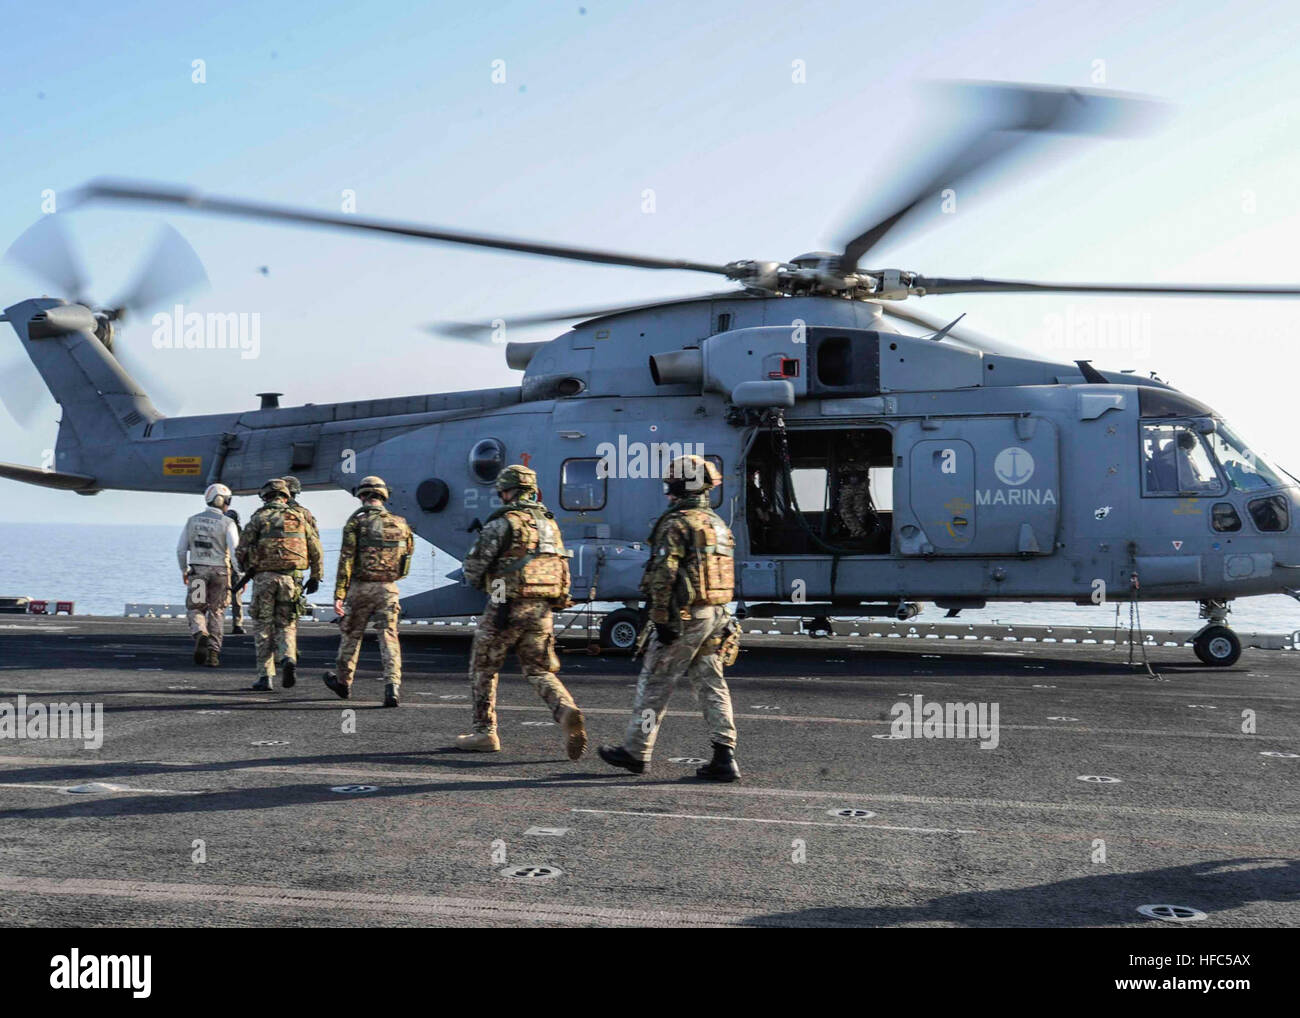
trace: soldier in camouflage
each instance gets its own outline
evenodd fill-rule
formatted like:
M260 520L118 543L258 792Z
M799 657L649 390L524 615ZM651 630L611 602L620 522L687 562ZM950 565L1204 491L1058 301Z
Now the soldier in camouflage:
M302 491L302 484L296 476L287 475L281 478L285 483L290 493L288 501L289 506L303 513L309 527L319 540L319 527L312 512L299 502L297 497ZM300 593L297 610L300 617L312 615L311 608L305 594ZM295 572L294 579L301 589L302 585L302 574L300 570Z
M282 667L284 688L290 688L296 684L296 644L297 604L302 592L294 574L309 568L310 574L305 590L309 594L318 589L322 570L322 550L317 532L309 526L302 510L289 507L289 489L281 478L273 478L264 484L259 495L265 504L252 515L241 536L237 555L240 567L254 579L250 613L255 625L255 661L258 680L251 689L265 691L273 689L277 663Z
M335 671L325 672L324 684L343 699L349 698L366 626L373 619L376 625L385 682L384 707L398 707L401 678L401 660L398 626L400 612L397 580L407 576L414 550L413 534L403 518L387 511L383 503L391 496L383 478L371 476L363 478L355 492L363 504L344 525L334 593L334 611L340 617L340 642Z
M232 559L232 567L229 585L229 592L228 599L231 611L232 621L231 632L235 634L244 634L245 630L242 624L243 619L242 590L236 589L237 575L237 570ZM236 510L228 506L224 511L224 515L232 521L238 533L242 526L239 514Z
M567 755L572 761L580 758L588 744L583 715L555 673L560 669L553 634L552 610L569 606L570 580L567 555L557 523L539 499L536 473L524 465L511 465L502 470L495 483L504 506L489 517L462 565L466 582L489 595L472 641L470 674L474 711L473 732L457 737L457 748L492 753L500 750L495 703L499 670L511 649L517 653L524 676L551 709L554 718L562 728Z
M739 628L726 609L734 593L734 540L728 526L710 509L709 490L721 482L716 468L704 458L692 455L673 460L664 476L670 507L655 524L649 539L650 554L641 585L653 629L637 686L633 712L621 746L600 746L598 752L607 763L639 774L646 771L673 687L684 676L691 681L710 731L714 757L695 773L704 780L735 781L741 776L734 754L736 734L729 690L723 675L724 665L733 663L739 647Z

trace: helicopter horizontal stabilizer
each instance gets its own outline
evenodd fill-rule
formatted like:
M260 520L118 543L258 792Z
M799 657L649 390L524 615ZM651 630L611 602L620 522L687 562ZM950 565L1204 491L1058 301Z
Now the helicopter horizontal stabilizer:
M87 475L61 472L17 464L0 462L0 477L39 486L63 490L71 490L92 493L95 478Z

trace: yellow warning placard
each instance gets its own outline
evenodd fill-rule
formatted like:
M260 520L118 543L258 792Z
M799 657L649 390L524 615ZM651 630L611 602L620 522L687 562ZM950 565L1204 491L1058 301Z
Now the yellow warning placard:
M198 456L163 457L163 474L169 476L197 475L201 473L202 457Z

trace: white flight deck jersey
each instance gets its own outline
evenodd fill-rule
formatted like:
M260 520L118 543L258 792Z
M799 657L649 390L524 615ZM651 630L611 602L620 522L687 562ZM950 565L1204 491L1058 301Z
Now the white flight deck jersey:
M210 507L188 519L177 543L177 559L182 571L188 566L203 566L229 567L235 560L235 554L239 541L239 534L234 522L219 509Z

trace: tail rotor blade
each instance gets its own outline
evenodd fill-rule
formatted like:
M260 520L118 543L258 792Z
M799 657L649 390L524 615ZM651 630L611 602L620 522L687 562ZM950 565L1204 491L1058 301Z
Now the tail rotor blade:
M30 360L24 356L13 356L0 366L0 402L18 426L29 430L36 421L37 412L45 398L46 389Z
M9 262L24 269L50 287L55 295L79 304L87 283L81 262L56 213L43 217L30 227L11 244L4 257Z
M129 290L116 304L119 309L135 312L157 307L172 299L209 284L207 274L197 254L179 232L169 225L163 225L149 254L141 265Z

